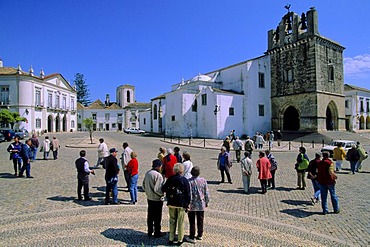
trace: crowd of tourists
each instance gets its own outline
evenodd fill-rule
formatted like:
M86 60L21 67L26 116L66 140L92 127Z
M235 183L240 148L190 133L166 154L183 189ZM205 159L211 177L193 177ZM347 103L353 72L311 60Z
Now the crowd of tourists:
M48 161L49 154L52 150L54 160L58 158L58 152L60 147L59 140L54 136L52 142L47 135L41 144L34 133L31 138L24 141L24 143L20 142L19 136L14 136L14 141L8 146L7 150L10 156L9 159L12 161L14 170L14 177L24 177L24 172L26 172L26 178L34 178L31 175L31 162L35 161L39 146L41 151L43 154L43 159Z
M161 147L160 146L157 158L152 161L152 169L146 172L145 176L142 183L142 187L147 197L148 210L147 217L147 233L149 237L159 238L165 235L161 230L162 212L164 202L166 201L168 206L170 227L169 240L169 245L180 245L185 241L193 243L197 240L202 240L203 234L204 211L209 202L209 194L207 182L204 178L200 177L200 168L197 166L193 166L189 152L184 152L180 155L180 148L176 147L174 149ZM130 148L128 143L124 142L122 146L123 148L119 163L117 155L119 151L115 148L109 148L101 137L98 149L98 159L96 165L91 170L87 161L85 149L80 151L80 156L75 163L78 174L77 176L78 180L77 190L78 200L90 201L92 199L89 195L89 174L95 174L94 169L98 168L101 164L105 170L106 191L105 196L105 204L125 204L125 201L118 202L118 188L119 172L123 173L122 177L125 181L130 193L130 204L134 205L138 199L138 185L139 163L137 157L137 153ZM189 234L185 238L184 223L186 214L188 216L189 224ZM82 197L82 188L84 197Z

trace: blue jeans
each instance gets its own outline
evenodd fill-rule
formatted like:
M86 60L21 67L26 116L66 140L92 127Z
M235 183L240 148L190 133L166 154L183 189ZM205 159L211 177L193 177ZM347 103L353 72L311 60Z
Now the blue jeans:
M36 157L38 149L37 147L32 147L34 148L31 148L33 156L31 159L33 162L36 158Z
M129 191L130 191L131 202L133 203L137 202L137 193L138 191L137 186L138 178L138 174L135 175L130 177Z
M108 203L109 201L110 195L110 191L112 191L113 197L113 203L117 204L118 202L118 190L117 181L112 182L106 181L106 193L105 202Z
M357 161L350 161L351 171L353 174L355 173Z
M312 179L312 181L311 179L314 190L314 198L318 200L319 200L321 192L320 191L320 185L317 181L317 180Z
M22 176L24 171L26 170L26 176L28 177L32 176L30 174L31 166L29 162L26 161L28 160L23 160L23 165L19 173L19 175L21 175Z
M339 211L339 205L338 198L335 192L335 184L331 185L320 185L320 186L322 205L323 212L329 212L327 204L327 199L328 191L330 192L331 200L334 211L335 212Z

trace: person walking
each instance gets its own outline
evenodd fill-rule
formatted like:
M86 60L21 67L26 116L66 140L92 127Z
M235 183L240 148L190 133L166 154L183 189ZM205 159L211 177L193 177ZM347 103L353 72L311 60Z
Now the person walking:
M184 169L184 174L183 176L188 179L190 179L192 177L191 173L192 167L193 169L193 164L190 159L190 154L186 152L183 153L184 163L183 161Z
M297 172L297 185L298 185L297 189L304 190L305 190L306 185L305 178L305 173L308 167L309 163L309 159L307 155L306 154L306 150L304 147L300 147L299 149L299 153L296 159L297 164L296 162L295 168Z
M352 145L351 149L347 151L346 159L350 162L350 166L352 174L355 174L356 166L356 165L360 158L360 155L356 147L356 145Z
M174 171L173 170L174 166L177 162L177 160L175 156L173 155L173 151L171 148L167 148L167 154L163 159L163 165L162 174L166 177L164 178L168 178L173 175L174 175Z
M236 154L236 158L238 163L240 162L241 158L241 152L243 148L243 143L239 138L239 136L237 136L236 135L235 140L233 144L233 148Z
M276 134L276 139L279 147L281 144L281 142L283 138L283 135L279 129Z
M273 155L270 151L271 150L266 150L265 152L267 160L268 159L269 159L271 167L270 168L271 177L272 178L268 179L268 183L267 187L271 189L275 189L275 175L278 165L278 163Z
M95 164L94 168L99 168L99 165L102 165L104 169L106 165L106 161L105 159L109 156L109 152L107 144L105 143L103 138L100 138L99 141L100 143L98 147L98 159L96 165Z
M162 147L159 148L159 152L157 156L157 157L162 163L163 164L164 159L166 151L166 148Z
M45 136L45 138L43 142L42 146L40 150L41 151L43 152L43 159L46 160L47 160L49 156L51 143L48 136Z
M308 173L307 178L310 179L311 179L314 191L314 195L311 199L311 200L313 204L318 203L320 200L320 186L317 180L317 172L318 166L321 161L321 154L319 153L315 153L315 159L311 160L307 169Z
M33 134L31 140L31 150L33 154L33 155L31 159L31 161L34 161L36 159L38 147L39 147L39 142L35 134Z
M163 178L160 172L162 167L162 162L158 159L152 161L152 169L147 172L146 173L142 183L142 187L147 197L148 208L147 211L147 232L148 236L152 236L154 232L154 238L158 238L164 236L164 233L161 232L161 228L162 212L164 197L163 199L164 194L162 191L163 182Z
M60 147L60 144L58 139L54 136L52 141L51 143L51 147L53 154L53 156L54 160L58 159L58 151Z
M106 187L105 201L105 205L108 205L110 200L110 193L111 191L113 195L113 199L112 204L118 204L118 185L117 187L118 179L118 175L120 170L116 156L117 156L117 149L113 148L109 149L110 155L105 159L106 165L106 171L105 175Z
M333 160L335 161L336 171L340 171L342 166L342 163L346 156L346 152L342 146L342 143L340 142L339 141L337 145L333 150Z
M174 156L176 157L177 161L177 163L181 163L183 162L182 157L180 153L180 149L179 147L175 147L174 150Z
M21 147L21 155L23 164L19 173L18 177L24 177L23 173L26 171L26 177L29 178L33 178L33 176L31 176L31 166L30 162L33 154L31 148L32 143L30 139L28 139Z
M256 163L256 167L258 171L258 178L260 181L262 192L262 194L265 194L267 191L267 185L268 179L270 179L272 177L270 171L271 165L269 160L265 157L265 153L261 151L259 153L259 158Z
M250 156L251 157L252 157L252 153L254 149L255 144L254 144L253 140L250 139L250 135L249 137L248 135L244 145L244 150L248 152L249 152Z
M124 171L123 174L127 187L128 188L130 188L130 178L129 174L127 170L127 166L131 159L131 153L134 151L128 146L130 145L126 142L125 142L122 144L123 150L120 160L121 158L121 163L123 171Z
M332 205L334 209L334 213L336 214L340 213L339 204L338 198L335 191L335 186L337 177L334 171L334 167L333 163L329 158L329 153L327 152L323 152L323 158L321 162L319 163L318 167L317 180L320 185L321 199L322 208L323 212L324 215L328 213L329 213L328 207L327 204L327 196L329 190L331 198Z
M229 153L227 152L225 147L222 147L218 157L217 166L220 171L221 175L221 182L219 183L224 183L225 179L224 180L225 172L227 177L229 183L232 184L231 175L230 177L229 169L231 168L232 164L231 162Z
M269 144L268 142L269 146L269 149L273 148L273 144L274 138L275 136L273 131L270 131L269 138L268 137Z
M241 161L241 165L242 177L243 185L245 193L249 194L250 184L250 180L252 173L252 168L253 162L250 157L250 154L247 150L245 153L244 151L244 156Z
M14 176L18 176L18 171L20 171L22 166L22 159L21 154L22 148L22 144L23 143L19 142L19 137L17 136L14 137L14 142L9 145L7 149L7 150L10 154L10 160L12 160L14 171Z
M182 176L184 169L184 164L176 163L173 169L174 175L170 176L162 187L162 191L166 193L168 210L169 210L169 222L170 228L169 241L168 245L173 245L175 236L176 228L178 232L178 245L182 244L184 236L184 218L189 206L190 200L191 198L189 180Z
M191 171L192 176L189 180L190 189L191 197L188 213L189 225L189 237L185 238L188 242L195 243L195 238L198 240L202 240L203 234L204 216L204 212L209 203L209 192L206 179L199 177L200 173L200 169L198 166L194 166ZM197 223L197 236L195 236L196 229L195 224L195 220Z
M86 150L81 150L79 154L80 156L75 162L75 166L77 170L77 175L78 181L77 190L78 200L82 200L82 187L84 191L84 201L89 201L93 199L89 196L89 177L90 173L95 175L95 171L89 169L89 164L86 158L85 159L86 154Z
M258 133L257 137L256 135L256 144L258 149L262 149L265 142L265 141L261 133Z
M129 186L130 195L131 199L130 204L134 204L137 202L138 198L138 191L137 187L138 177L138 166L139 164L137 158L137 153L133 151L132 153L131 151L131 159L128 164L127 167L127 172L130 179Z
M222 146L226 148L226 152L230 153L230 142L231 144L229 136L226 136L223 142Z
M367 153L363 147L360 143L361 142L357 142L357 148L359 155L359 159L357 163L356 162L356 166L355 171L358 172L361 170L362 166L362 162L366 159L368 158L368 154Z

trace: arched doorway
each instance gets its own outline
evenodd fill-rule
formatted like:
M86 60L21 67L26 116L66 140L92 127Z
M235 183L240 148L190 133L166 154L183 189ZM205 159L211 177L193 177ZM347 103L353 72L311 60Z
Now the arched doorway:
M367 116L366 121L366 129L370 129L370 116Z
M332 100L328 105L326 109L326 129L330 131L337 129L338 129L338 116L336 104L335 104Z
M300 125L299 114L296 108L292 106L289 106L285 111L283 115L283 130L288 131L298 131L300 127Z
M65 132L67 131L67 120L66 115L64 115L62 123L62 131Z
M53 119L51 115L48 116L47 125L47 130L48 132L52 132L53 130L52 126L53 128Z
M55 132L60 132L60 118L59 113L56 117L55 122Z

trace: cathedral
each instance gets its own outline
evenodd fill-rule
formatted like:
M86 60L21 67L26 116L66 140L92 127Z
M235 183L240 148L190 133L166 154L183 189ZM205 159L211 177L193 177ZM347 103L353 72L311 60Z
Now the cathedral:
M288 9L288 13L283 16L277 27L268 31L268 47L264 55L206 73L197 75L191 79L182 81L173 85L170 91L152 99L150 109L140 113L140 128L149 131L168 135L184 137L201 137L222 139L234 129L239 136L244 134L252 135L256 132L265 132L273 130L318 132L329 130L345 130L346 123L343 74L343 54L344 47L333 41L320 35L318 28L318 15L315 8L310 8L306 13L296 14Z

